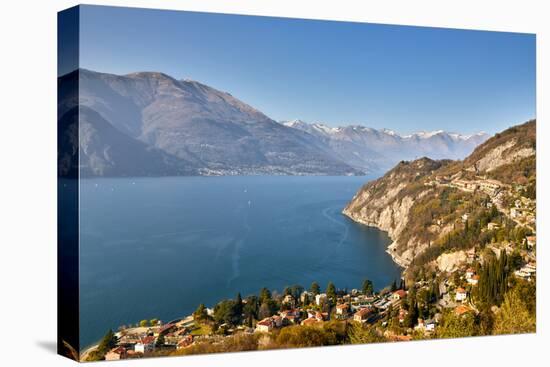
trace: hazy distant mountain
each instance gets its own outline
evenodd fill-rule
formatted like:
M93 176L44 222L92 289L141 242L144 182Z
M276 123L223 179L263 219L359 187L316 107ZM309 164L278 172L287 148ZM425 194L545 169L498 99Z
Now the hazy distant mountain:
M141 72L120 76L81 69L58 79L60 90L58 107L61 127L75 123L78 109L74 106L80 106L80 134L60 132L60 141L69 153L80 152L80 174L84 176L123 176L268 174L301 175L344 175L382 172L399 161L425 156L435 159L444 158L463 158L488 137L485 133L468 136L444 132L420 133L403 136L389 130L377 130L361 126L351 126L332 128L322 124L309 124L298 120L279 123L227 93L192 80L178 80L159 72ZM60 159L60 170L76 169L78 163L73 155L64 154ZM64 93L64 86L74 82L79 80L79 95Z
M358 125L352 125L340 127L330 127L321 123L310 124L300 120L280 122L286 126L306 132L317 137L332 150L340 159L357 168L369 171L384 171L393 166L401 160L410 160L425 156L434 159L462 159L472 152L477 146L489 138L489 135L483 132L471 135L465 135L446 132L442 130L431 132L419 132L409 135L401 135L391 130L385 129L380 130Z
M121 76L80 70L80 105L85 106L98 113L94 119L99 116L123 134L150 147L160 150L185 162L190 168L199 167L200 174L327 174L341 175L361 173L338 158L312 135L286 127L272 120L259 111L228 94L194 81L186 80L177 80L164 74L155 72L142 72Z
M74 152L63 157L64 165L60 167L62 175L66 175L69 169L77 164L81 167L79 173L81 177L104 176L153 176L176 175L194 175L198 174L197 168L160 150L153 148L120 132L104 119L96 112L84 106L67 111L59 123L67 127L66 134L60 135L60 143L64 144L64 152ZM74 153L78 148L80 152L80 158L78 163L69 161L78 157ZM77 134L77 118L80 127Z

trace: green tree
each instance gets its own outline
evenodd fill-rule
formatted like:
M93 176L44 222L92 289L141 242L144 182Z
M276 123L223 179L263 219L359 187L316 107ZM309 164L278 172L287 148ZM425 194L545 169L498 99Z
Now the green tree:
M294 298L295 300L299 300L300 296L304 290L304 289L305 288L300 285L294 285L290 287L290 293Z
M419 316L419 312L417 303L415 299L413 299L409 305L409 309L407 315L406 315L403 323L406 328L413 328L417 321Z
M494 330L494 334L508 334L531 333L536 332L536 320L535 313L530 312L526 304L523 300L519 291L515 289L514 290L507 292L501 308L495 317Z
M198 321L202 321L206 320L207 316L207 311L205 305L201 303L193 314L194 319Z
M142 320L141 320L139 324L140 327L146 327L148 324L148 320L144 320L146 319Z
M318 283L317 282L313 282L310 287L310 292L314 294L312 295L316 295L320 294L320 287Z
M149 325L152 326L156 326L158 324L159 320L155 318L153 320L152 318L149 322Z
M507 290L508 286L510 267L508 257L504 251L499 257L488 257L488 259L481 268L480 273L480 278L477 288L476 286L474 297L482 308L488 308L493 305L500 305Z
M363 281L362 290L363 294L371 296L374 290L374 289L372 281L368 279L366 279Z
M258 318L259 306L258 301L258 297L257 297L253 295L246 298L247 302L244 304L243 308L244 318L246 321L248 326L252 328L253 320Z
M481 310L478 316L479 330L479 335L489 335L493 334L494 321L494 317L493 312L489 309L483 309L485 310Z
M157 339L155 345L157 347L162 347L165 343L165 338L163 334L161 334Z
M394 315L395 311L394 312L393 304L390 303L387 310L385 319L389 323Z
M270 299L271 299L271 292L265 287L261 289L259 297L259 302L262 303Z
M262 303L259 309L258 318L261 320L267 317L268 317L272 316L271 309L269 306L270 305L266 302Z
M277 312L278 308L278 306L277 302L271 299L269 299L261 304L261 305L258 312L258 317L260 320L273 315Z
M240 320L240 316L237 312L236 302L232 300L224 300L216 305L214 309L214 319L217 324L221 324L226 323L230 325L239 325Z
M281 347L307 347L329 345L334 345L338 344L338 336L334 330L311 326L301 326L297 325L283 328L276 338L276 343Z
M335 285L331 282L329 282L326 289L326 293L328 298L334 303L336 302L336 289Z
M436 330L436 336L439 338L456 338L461 337L474 336L478 335L478 331L475 318L472 313L468 313L461 315L457 315L451 311L444 314L443 319L440 325Z
M371 326L367 326L365 327L359 323L353 321L348 328L348 336L351 343L352 344L378 343L387 341L386 339L376 331L376 329Z
M302 306L304 307L310 304L310 299L308 298L310 298L307 293L305 294L304 294Z
M112 329L109 329L98 345L97 352L98 353L100 357L99 359L103 359L103 356L110 350L116 346L118 342L118 338L115 335Z
M235 302L235 312L237 316L239 319L239 324L242 320L240 319L242 318L243 308L243 301L240 293L238 293Z
M534 315L536 312L536 281L528 281L521 279L514 278L513 291L518 293L520 298L522 299L526 306L529 312Z
M518 250L514 250L510 256L509 260L510 270L513 271L518 269L522 266L523 262L523 259L521 255Z

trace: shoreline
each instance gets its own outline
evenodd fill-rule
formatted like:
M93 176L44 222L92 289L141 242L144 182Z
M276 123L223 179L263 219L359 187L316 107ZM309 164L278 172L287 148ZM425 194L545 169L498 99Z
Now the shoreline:
M97 341L97 344L91 345L93 346L88 347L80 352L79 353L79 361L77 362L84 362L90 353L98 348L99 344Z
M352 220L356 223L369 227L373 228L386 233L392 242L383 251L388 254L391 258L394 263L400 268L400 276L402 277L404 272L407 268L408 265L405 260L401 259L401 257L391 251L392 246L395 244L394 240L387 231L380 228L373 223L368 222L355 217L349 213L346 212L346 209L343 209L340 213L344 215L348 218ZM79 357L80 361L85 361L89 354L98 348L100 340L96 340L83 348L79 353ZM192 315L187 315L181 318L183 319L188 317ZM115 334L119 334L117 331Z
M398 265L402 269L402 273L407 270L410 263L397 254L392 250L395 248L396 244L395 240L392 236L389 231L384 230L374 223L362 219L357 217L351 213L347 211L347 208L344 208L341 213L348 218L357 223L365 226L374 228L381 231L385 232L391 240L392 242L384 251L391 257L393 262Z

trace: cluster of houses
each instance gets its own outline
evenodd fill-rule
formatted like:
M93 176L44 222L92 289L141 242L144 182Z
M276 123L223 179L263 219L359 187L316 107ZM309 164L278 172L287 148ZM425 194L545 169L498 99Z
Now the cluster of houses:
M497 180L484 178L479 178L475 180L467 180L459 177L459 175L452 176L436 176L432 181L427 183L427 185L434 186L447 186L452 187L468 192L474 192L479 190L491 196L495 196L501 189L509 186Z
M433 186L444 186L453 187L466 192L482 191L491 197L498 204L502 204L504 193L509 191L510 185L505 184L497 180L484 178L479 178L475 180L468 180L456 177L440 176L436 176L435 179L426 184ZM516 188L516 199L512 207L508 209L501 208L513 220L519 224L526 225L533 230L536 220L535 212L536 208L535 200L519 195L520 191ZM487 229L491 230L499 228L499 224L491 222L488 225ZM464 214L461 220L468 221L468 214ZM490 208L493 204L488 202L486 207Z
M279 311L276 315L264 318L256 323L255 332L270 332L277 328L298 324L307 326L318 325L328 320L332 317L338 320L352 320L361 323L373 323L383 317L391 306L400 310L401 323L406 313L400 306L403 299L407 296L407 292L402 289L380 295L365 295L354 289L351 293L339 296L335 308L334 315L314 309L308 309L294 308L290 310ZM324 293L314 295L309 292L303 292L300 300L315 299L314 305L320 308L328 301L328 296ZM422 322L421 325L426 325L426 331L429 332L435 328L435 323L429 322L426 323Z
M459 316L469 312L476 312L470 302L468 289L478 285L480 277L472 267L455 270L458 271L462 280L459 284L454 284L454 282L449 279L442 280L439 287L440 298L437 303L437 306L440 310L445 309L453 309L455 314ZM469 261L467 262L471 264L473 262Z
M535 224L535 212L536 208L535 201L525 197L521 196L515 200L514 205L510 209L510 218L521 224L526 224L531 226Z
M167 348L179 349L184 348L192 344L194 340L194 336L190 333L193 322L192 317L173 321L164 325L159 321L157 325L150 327L144 327L128 328L117 333L118 341L117 346L106 353L105 360L116 360L140 357L151 353L155 351L160 337L163 340L162 347Z
M407 292L401 289L394 292L390 292L382 296L378 295L362 295L359 291L354 289L351 293L339 296L335 307L334 318L340 320L352 320L362 323L373 322L385 314L390 305L395 307L399 305L402 299L406 297ZM255 332L271 332L273 329L295 324L306 325L316 325L330 320L331 316L328 312L319 311L328 301L328 297L326 293L322 293L315 295L307 291L302 293L301 298L302 304L306 300L313 299L315 308L305 309L297 307L287 310L281 310L275 315L262 319L256 323ZM296 305L288 294L282 302L291 305Z
M522 268L517 270L514 272L515 276L530 281L535 278L536 272L536 265L534 262L530 262L522 267Z

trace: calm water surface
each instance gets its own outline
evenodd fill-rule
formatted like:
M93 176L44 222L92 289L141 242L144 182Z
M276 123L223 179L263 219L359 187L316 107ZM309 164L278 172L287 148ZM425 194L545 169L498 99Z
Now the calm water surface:
M323 287L332 280L338 288L359 288L364 277L371 279L377 288L382 288L400 277L400 270L384 251L390 241L384 232L356 224L339 213L368 177L265 177L204 177L87 179L81 181L80 297L81 345L86 346L98 340L108 329L145 319L158 318L165 321L189 314L202 302L211 307L223 298L233 298L238 291L244 296L258 292L262 286L281 291L286 285L300 284L307 287L315 280Z

